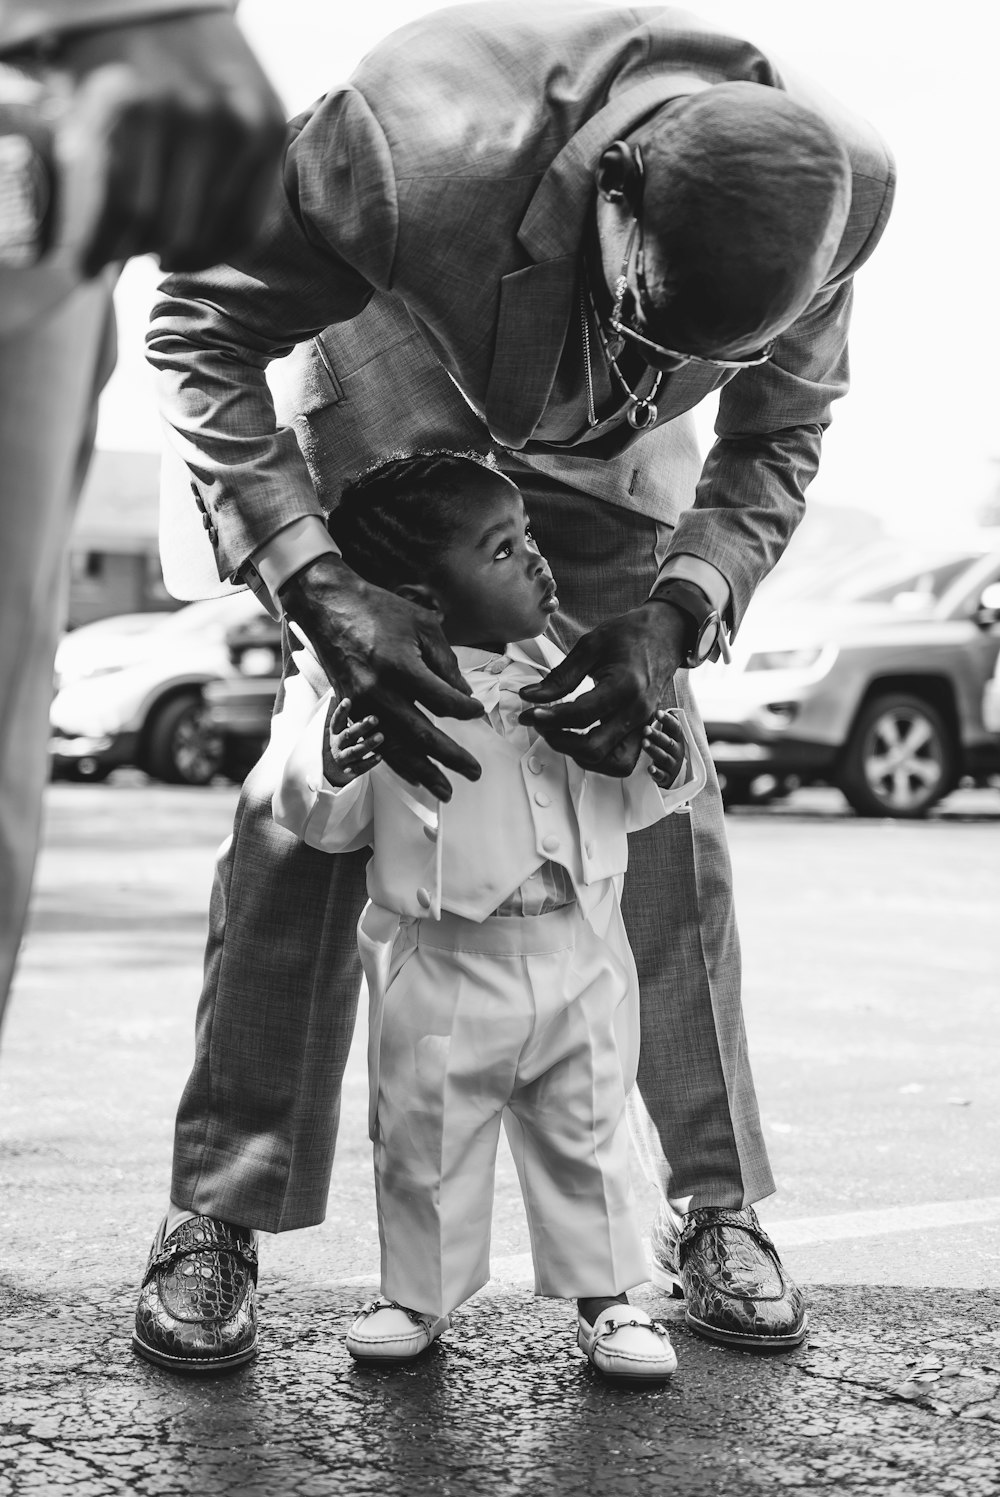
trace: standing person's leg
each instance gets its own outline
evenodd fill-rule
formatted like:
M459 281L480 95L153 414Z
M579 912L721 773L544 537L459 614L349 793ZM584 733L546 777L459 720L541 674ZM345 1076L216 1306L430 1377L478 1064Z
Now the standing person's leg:
M355 931L364 900L367 851L334 857L308 847L272 821L271 803L282 755L267 751L242 786L231 836L221 849L211 896L203 989L198 1008L194 1065L181 1099L176 1122L170 1216L156 1236L140 1294L133 1344L140 1353L161 1364L210 1373L247 1359L256 1350L254 1231L286 1231L319 1223L324 1217L339 1119L340 1089L355 1022L361 974ZM296 669L286 650L286 673Z
M29 325L0 339L0 546L5 575L0 594L0 984L0 1016L5 1005L20 942L36 854L42 789L48 773L48 716L52 693L52 666L62 611L65 554L76 502L93 446L97 396L113 365L114 345L110 282L104 279L86 284L36 316ZM16 276L10 272L4 279L5 295L16 295Z
M675 701L688 712L710 776L688 815L674 815L630 839L630 861L622 910L639 973L642 1021L636 1121L645 1164L665 1198L654 1231L654 1279L662 1285L682 1282L696 1330L745 1345L798 1344L807 1327L800 1294L787 1279L750 1206L774 1190L761 1129L743 1022L740 992L740 956L721 798L700 716L684 671L674 683ZM547 556L558 584L561 608L555 630L565 648L594 625L642 603L655 577L663 532L645 516L605 504L519 466L513 475L522 489L540 549Z

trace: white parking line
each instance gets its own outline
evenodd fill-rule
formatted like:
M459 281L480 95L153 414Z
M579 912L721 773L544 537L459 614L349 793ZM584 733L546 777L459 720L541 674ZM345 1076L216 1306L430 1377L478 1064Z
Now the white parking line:
M912 1205L768 1222L766 1229L780 1247L802 1247L820 1243L881 1236L894 1233L953 1228L962 1225L1000 1220L1000 1197L960 1201L923 1203Z
M877 1237L889 1234L954 1228L960 1225L1000 1221L1000 1196L962 1201L938 1202L768 1222L764 1224L780 1251L824 1243ZM534 1283L533 1265L530 1252L498 1256L491 1259L491 1284L496 1287ZM370 1286L378 1281L378 1271L374 1268L370 1273L338 1281L347 1285ZM645 1251L649 1252L649 1241L644 1239Z

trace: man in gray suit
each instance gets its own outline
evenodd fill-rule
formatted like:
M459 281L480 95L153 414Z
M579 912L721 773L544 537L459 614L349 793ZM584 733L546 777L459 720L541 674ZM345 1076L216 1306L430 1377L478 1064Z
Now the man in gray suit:
M642 726L658 705L680 703L697 720L686 671L720 652L797 523L834 399L845 391L852 276L877 244L892 201L893 165L876 134L752 46L672 11L502 5L464 6L420 20L373 50L352 78L296 121L280 201L258 249L234 265L168 280L148 338L165 409L195 497L165 516L165 567L173 589L188 597L233 581L255 586L304 629L340 688L381 720L389 764L447 799L447 771L476 777L478 766L425 716L476 716L443 638L426 614L358 580L337 557L322 520L345 480L388 452L442 446L492 450L523 491L541 549L549 555L565 611L557 632L570 657L532 696L528 715L548 741L587 767L622 775L635 763ZM137 1313L135 1349L168 1368L205 1372L245 1362L256 1351L254 1232L312 1225L325 1214L343 1071L359 987L352 931L364 896L362 856L324 859L271 824L272 769L267 754L248 778L216 878L194 1068L178 1113L171 1206L152 1250ZM714 782L691 810L634 839L623 907L643 986L638 1130L664 1202L653 1230L653 1281L685 1293L689 1323L702 1334L738 1346L795 1346L806 1333L805 1309L750 1205L774 1189L760 1130L739 1001L739 956L719 791ZM716 443L701 468L686 414L711 391L721 392ZM277 425L264 367L293 349L296 369L287 424ZM597 685L570 705L557 701L587 674ZM185 554L183 531L200 520L201 553Z

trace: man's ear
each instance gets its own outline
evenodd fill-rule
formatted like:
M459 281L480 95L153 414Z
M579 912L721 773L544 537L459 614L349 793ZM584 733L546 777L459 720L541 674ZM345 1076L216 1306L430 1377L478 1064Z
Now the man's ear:
M444 617L444 609L442 600L438 592L430 584L416 583L406 583L395 589L396 595L436 615L439 621Z
M627 205L634 216L640 208L642 185L642 170L633 148L624 140L615 140L602 153L595 172L595 180L598 191L608 202Z

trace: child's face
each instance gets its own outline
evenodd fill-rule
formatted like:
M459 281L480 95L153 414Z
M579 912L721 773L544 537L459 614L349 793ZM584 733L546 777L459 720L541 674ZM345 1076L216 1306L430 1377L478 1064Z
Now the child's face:
M532 540L520 492L499 476L487 489L484 485L471 501L469 517L447 547L435 579L444 612L443 629L451 644L487 646L533 637L544 632L558 605L555 585L547 563Z

